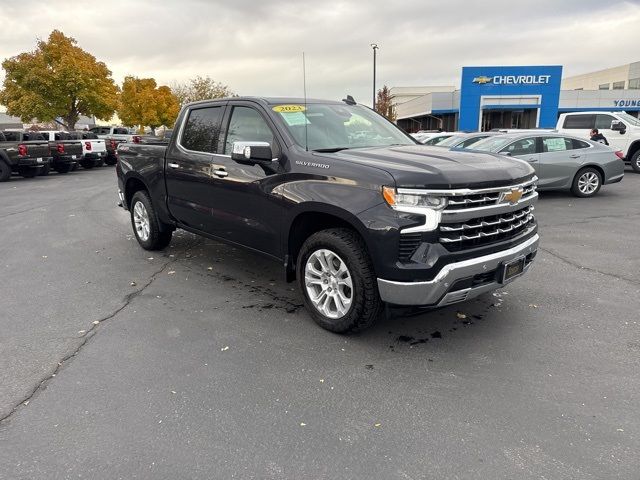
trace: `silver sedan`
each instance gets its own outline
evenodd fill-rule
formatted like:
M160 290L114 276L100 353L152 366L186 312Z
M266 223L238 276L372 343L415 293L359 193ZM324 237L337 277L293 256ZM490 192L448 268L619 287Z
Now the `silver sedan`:
M599 191L602 185L620 182L624 175L624 163L620 153L602 144L570 136L545 132L530 132L505 134L484 139L473 144L469 149L478 150L512 156L530 163L535 169L539 179L538 190L569 190L578 197L591 197Z

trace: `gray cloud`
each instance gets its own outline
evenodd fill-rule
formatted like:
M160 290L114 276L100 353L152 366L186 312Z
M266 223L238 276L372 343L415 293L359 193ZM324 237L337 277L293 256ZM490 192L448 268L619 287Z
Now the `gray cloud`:
M454 0L446 2L411 0L396 2L378 0L360 1L279 1L236 0L232 2L210 2L202 0L164 1L119 1L78 3L73 1L45 2L24 0L3 6L0 17L3 27L0 45L0 59L34 48L36 37L45 38L55 27L77 39L80 45L108 65L119 83L125 75L152 76L166 85L196 75L209 75L245 95L302 95L301 51L306 51L308 94L313 97L342 98L349 92L362 102L371 102L371 41L379 44L379 85L459 84L460 67L465 65L506 64L563 64L566 74L574 74L638 60L635 47L635 32L640 21L639 2L582 0L495 1L474 2Z

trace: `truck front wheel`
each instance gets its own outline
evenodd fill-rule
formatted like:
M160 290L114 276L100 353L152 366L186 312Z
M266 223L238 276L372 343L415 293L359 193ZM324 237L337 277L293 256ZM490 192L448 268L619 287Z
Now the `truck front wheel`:
M316 323L327 330L338 333L349 333L362 330L370 326L379 316L382 303L379 296L374 270L366 246L357 233L349 229L338 228L324 230L311 235L303 244L298 256L297 267L297 275L307 309Z
M131 222L134 233L139 244L146 250L161 250L168 246L171 240L173 231L168 228L161 230L155 211L147 191L140 190L134 194L130 206Z
M636 173L640 173L640 149L638 149L632 156L630 162L633 169Z

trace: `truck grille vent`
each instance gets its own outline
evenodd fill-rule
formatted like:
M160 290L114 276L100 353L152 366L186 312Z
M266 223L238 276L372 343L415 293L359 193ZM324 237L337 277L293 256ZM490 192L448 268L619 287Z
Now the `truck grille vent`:
M398 258L399 256L400 261L408 261L412 256L420 245L422 241L422 237L421 233L414 233L410 234L404 234L400 236Z
M499 204L503 194L499 191L492 191L484 193L472 193L465 195L457 196L453 196L449 198L446 210L448 211L457 210L487 206ZM523 190L522 199L525 199L533 194L535 190L535 184L531 182L531 184L523 186Z
M486 245L515 237L527 229L528 225L533 222L533 206L528 206L519 210L503 214L475 218L466 222L450 223L441 224L439 228L440 242L450 251L458 251Z

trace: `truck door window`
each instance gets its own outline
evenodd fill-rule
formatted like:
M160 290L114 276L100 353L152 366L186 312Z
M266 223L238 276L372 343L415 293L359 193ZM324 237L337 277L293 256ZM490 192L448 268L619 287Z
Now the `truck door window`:
M237 106L233 108L227 131L224 153L227 154L231 153L233 143L239 141L251 141L268 142L274 151L274 136L268 124L258 111L249 107Z
M20 141L18 132L4 132L4 134L6 138L7 141Z
M567 115L565 118L563 128L568 129L583 129L589 130L595 128L595 115L591 114L578 114L574 115Z
M220 105L215 107L207 107L190 110L180 141L180 145L186 149L201 152L216 153L217 149L217 143L220 131L221 116L223 110Z
M613 116L604 114L598 114L597 116L596 114L595 128L599 129L599 130L603 129L607 129L607 130L611 129L612 123L614 121L618 121Z
M503 152L509 152L513 156L530 155L536 153L536 145L535 138L526 138L517 141L509 145L500 151Z

